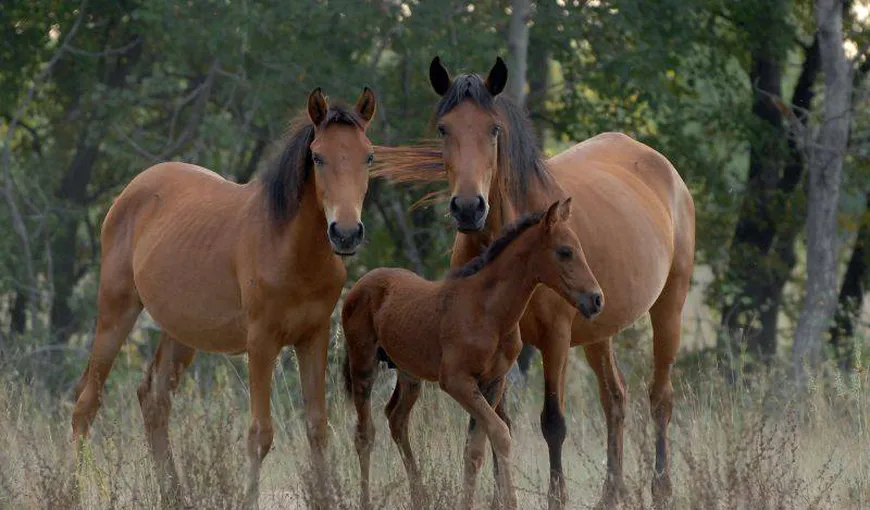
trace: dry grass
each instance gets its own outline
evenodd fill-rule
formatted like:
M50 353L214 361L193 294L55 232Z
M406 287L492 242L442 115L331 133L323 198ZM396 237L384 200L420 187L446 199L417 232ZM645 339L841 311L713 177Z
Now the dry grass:
M757 377L749 384L726 388L714 370L701 363L676 370L677 398L672 428L674 508L838 508L870 508L870 379L866 371L812 385L807 397L797 401L784 384L775 384L776 376ZM208 388L188 377L174 401L172 440L188 503L195 508L240 508L246 470L244 442L248 418L244 378L226 363L209 381ZM70 402L49 399L44 392L7 379L0 388L0 508L68 508L74 504L75 485L71 483ZM373 459L373 495L377 508L442 508L454 507L460 494L461 456L467 419L456 404L434 387L427 386L413 416L412 442L423 467L428 496L426 503L410 503L403 469L381 412L376 413L378 434ZM159 508L159 494L144 441L133 377L112 380L87 450L79 479L83 508ZM595 504L604 474L605 434L594 378L578 353L570 365L565 462L571 508L588 508ZM294 374L278 369L273 399L276 430L275 447L264 464L260 508L307 508L307 447ZM626 430L625 459L629 494L625 508L650 507L649 486L653 453L644 379L648 376L648 352L618 352L628 379L630 397ZM514 403L514 456L520 508L545 508L548 467L545 444L538 429L541 381L535 375ZM355 415L339 393L340 381L330 381L333 508L356 509L358 470L351 439ZM478 506L487 507L493 483L488 460L479 479ZM374 407L383 409L393 381L383 372L375 391Z

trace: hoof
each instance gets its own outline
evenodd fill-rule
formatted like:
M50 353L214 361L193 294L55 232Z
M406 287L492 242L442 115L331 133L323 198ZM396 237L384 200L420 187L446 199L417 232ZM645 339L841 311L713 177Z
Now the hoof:
M601 510L607 510L619 508L625 499L627 491L623 483L620 480L619 482L608 479L603 486L601 498L596 505L595 508Z
M660 475L656 474L653 479L651 489L654 508L658 510L668 508L671 504L673 488L668 472Z
M548 496L548 510L563 510L567 504L568 499L564 479L560 476L551 476L550 485Z

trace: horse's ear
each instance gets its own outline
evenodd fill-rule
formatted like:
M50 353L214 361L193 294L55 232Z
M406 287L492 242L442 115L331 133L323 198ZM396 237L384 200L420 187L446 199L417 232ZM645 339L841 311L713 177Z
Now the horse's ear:
M452 83L452 81L447 70L441 65L440 57L436 56L431 62L429 70L429 75L430 83L437 94L438 93L441 97L448 91Z
M485 81L486 87L493 97L496 96L503 91L507 82L508 72L507 66L501 58L502 57L497 57L496 62L490 71Z
M550 206L545 215L544 220L544 227L548 230L556 224L559 220L560 215L559 211L562 201L556 201Z
M559 221L567 221L570 217L571 212L572 208L572 197L570 197L561 202L558 210L559 214Z
M355 108L357 112L367 125L373 118L376 108L376 98L372 90L367 87L365 87L358 99Z
M320 87L318 87L311 92L308 99L307 111L310 120L314 125L316 127L321 125L321 124L326 118L328 110L328 105Z

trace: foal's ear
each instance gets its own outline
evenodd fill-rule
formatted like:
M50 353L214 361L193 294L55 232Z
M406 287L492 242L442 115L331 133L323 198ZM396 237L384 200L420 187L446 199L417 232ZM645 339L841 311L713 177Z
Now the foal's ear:
M319 127L326 118L328 110L328 105L320 87L318 87L311 92L308 99L307 110L310 121L314 124L315 127Z
M566 221L570 218L572 207L572 197L569 197L560 203L558 211L559 215L559 221Z
M570 217L572 200L569 196L565 201L560 200L553 203L549 208L544 219L546 229L549 229L558 223L566 221Z
M497 57L496 62L490 71L485 82L486 87L493 97L494 97L503 91L507 82L508 72L507 66L501 58L502 57Z
M440 57L436 56L431 62L429 70L429 75L430 83L437 94L438 93L441 97L448 91L452 83L452 81L447 70L441 65Z
M367 127L373 117L376 109L376 98L372 90L365 86L364 89L359 97L355 106L356 111L364 121Z

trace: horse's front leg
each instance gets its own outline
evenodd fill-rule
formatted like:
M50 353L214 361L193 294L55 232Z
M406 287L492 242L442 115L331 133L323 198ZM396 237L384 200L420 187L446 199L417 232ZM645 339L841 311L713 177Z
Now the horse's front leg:
M570 349L570 323L565 327L557 327L550 325L544 333L545 342L538 346L542 354L542 359L545 391L544 404L540 419L542 432L548 446L550 466L550 479L548 495L548 510L561 510L567 501L567 491L562 464L562 447L567 434L564 412L564 374Z
M246 507L254 509L258 508L260 471L263 460L270 450L272 444L274 431L272 423L270 401L271 383L275 361L280 350L280 346L273 338L259 333L260 328L253 326L249 332L248 347L248 361L251 415L251 424L249 429L247 449L250 465L246 494Z
M329 322L327 321L324 327L299 343L295 347L298 359L301 383L307 420L307 435L311 453L311 457L315 480L315 490L314 499L316 508L329 508L326 474L327 414L326 393L325 393L327 353L330 336Z
M462 369L462 363L453 364L448 361L441 369L439 380L442 389L452 396L473 418L474 427L470 431L467 453L476 457L466 460L466 464L483 461L484 449L479 434L485 433L492 444L501 467L499 473L499 482L504 508L516 509L516 500L510 467L510 457L511 437L507 426L498 416L482 392L477 380L469 371ZM474 479L467 479L463 501L463 508L469 509L473 506ZM492 390L499 393L504 389L501 382Z

